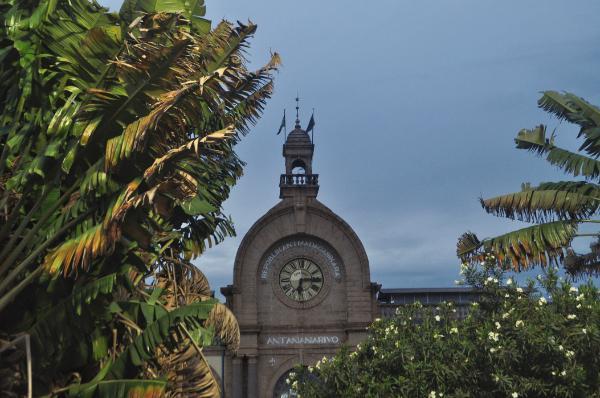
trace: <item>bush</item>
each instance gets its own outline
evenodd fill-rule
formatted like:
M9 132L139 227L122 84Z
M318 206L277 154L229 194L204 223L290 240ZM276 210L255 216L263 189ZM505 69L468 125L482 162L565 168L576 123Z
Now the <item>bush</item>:
M600 311L598 288L590 281L578 288L558 276L556 269L550 269L536 281L530 280L523 288L510 278L505 281L503 273L493 268L495 264L494 257L488 254L486 262L478 266L462 265L464 282L481 290L481 300L472 304L468 317L458 321L453 303L446 303L435 308L425 308L419 304L398 308L396 318L378 319L370 326L368 338L354 350L346 346L333 358L324 358L313 367L299 368L290 381L300 397L600 397Z

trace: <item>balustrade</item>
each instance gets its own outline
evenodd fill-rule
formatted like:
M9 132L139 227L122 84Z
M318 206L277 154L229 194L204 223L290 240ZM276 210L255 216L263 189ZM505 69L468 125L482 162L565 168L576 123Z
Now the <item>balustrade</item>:
M280 178L280 186L318 186L318 174L282 174Z

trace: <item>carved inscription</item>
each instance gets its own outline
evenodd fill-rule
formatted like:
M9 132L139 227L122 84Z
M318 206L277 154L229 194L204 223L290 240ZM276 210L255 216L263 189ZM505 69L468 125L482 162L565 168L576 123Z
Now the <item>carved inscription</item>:
M321 336L268 336L266 339L266 345L278 345L282 346L289 345L323 345L340 344L340 337L333 335L323 335Z
M331 269L335 279L340 280L341 276L340 266L337 261L335 256L325 247L317 242L310 240L298 239L300 240L293 240L285 243L277 247L268 255L263 264L261 270L261 279L265 280L268 278L269 272L275 259L287 250L298 247L304 247L318 251L326 260Z

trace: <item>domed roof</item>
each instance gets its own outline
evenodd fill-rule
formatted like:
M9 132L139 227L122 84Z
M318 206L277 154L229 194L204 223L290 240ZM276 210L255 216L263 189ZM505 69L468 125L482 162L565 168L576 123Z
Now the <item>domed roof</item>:
M313 145L310 138L306 131L302 129L297 125L294 130L289 134L286 141L286 145Z

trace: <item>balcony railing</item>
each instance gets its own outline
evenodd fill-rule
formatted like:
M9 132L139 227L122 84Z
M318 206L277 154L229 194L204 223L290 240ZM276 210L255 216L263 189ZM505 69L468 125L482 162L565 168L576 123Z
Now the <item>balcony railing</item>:
M318 186L318 174L282 174L280 178L280 186Z

